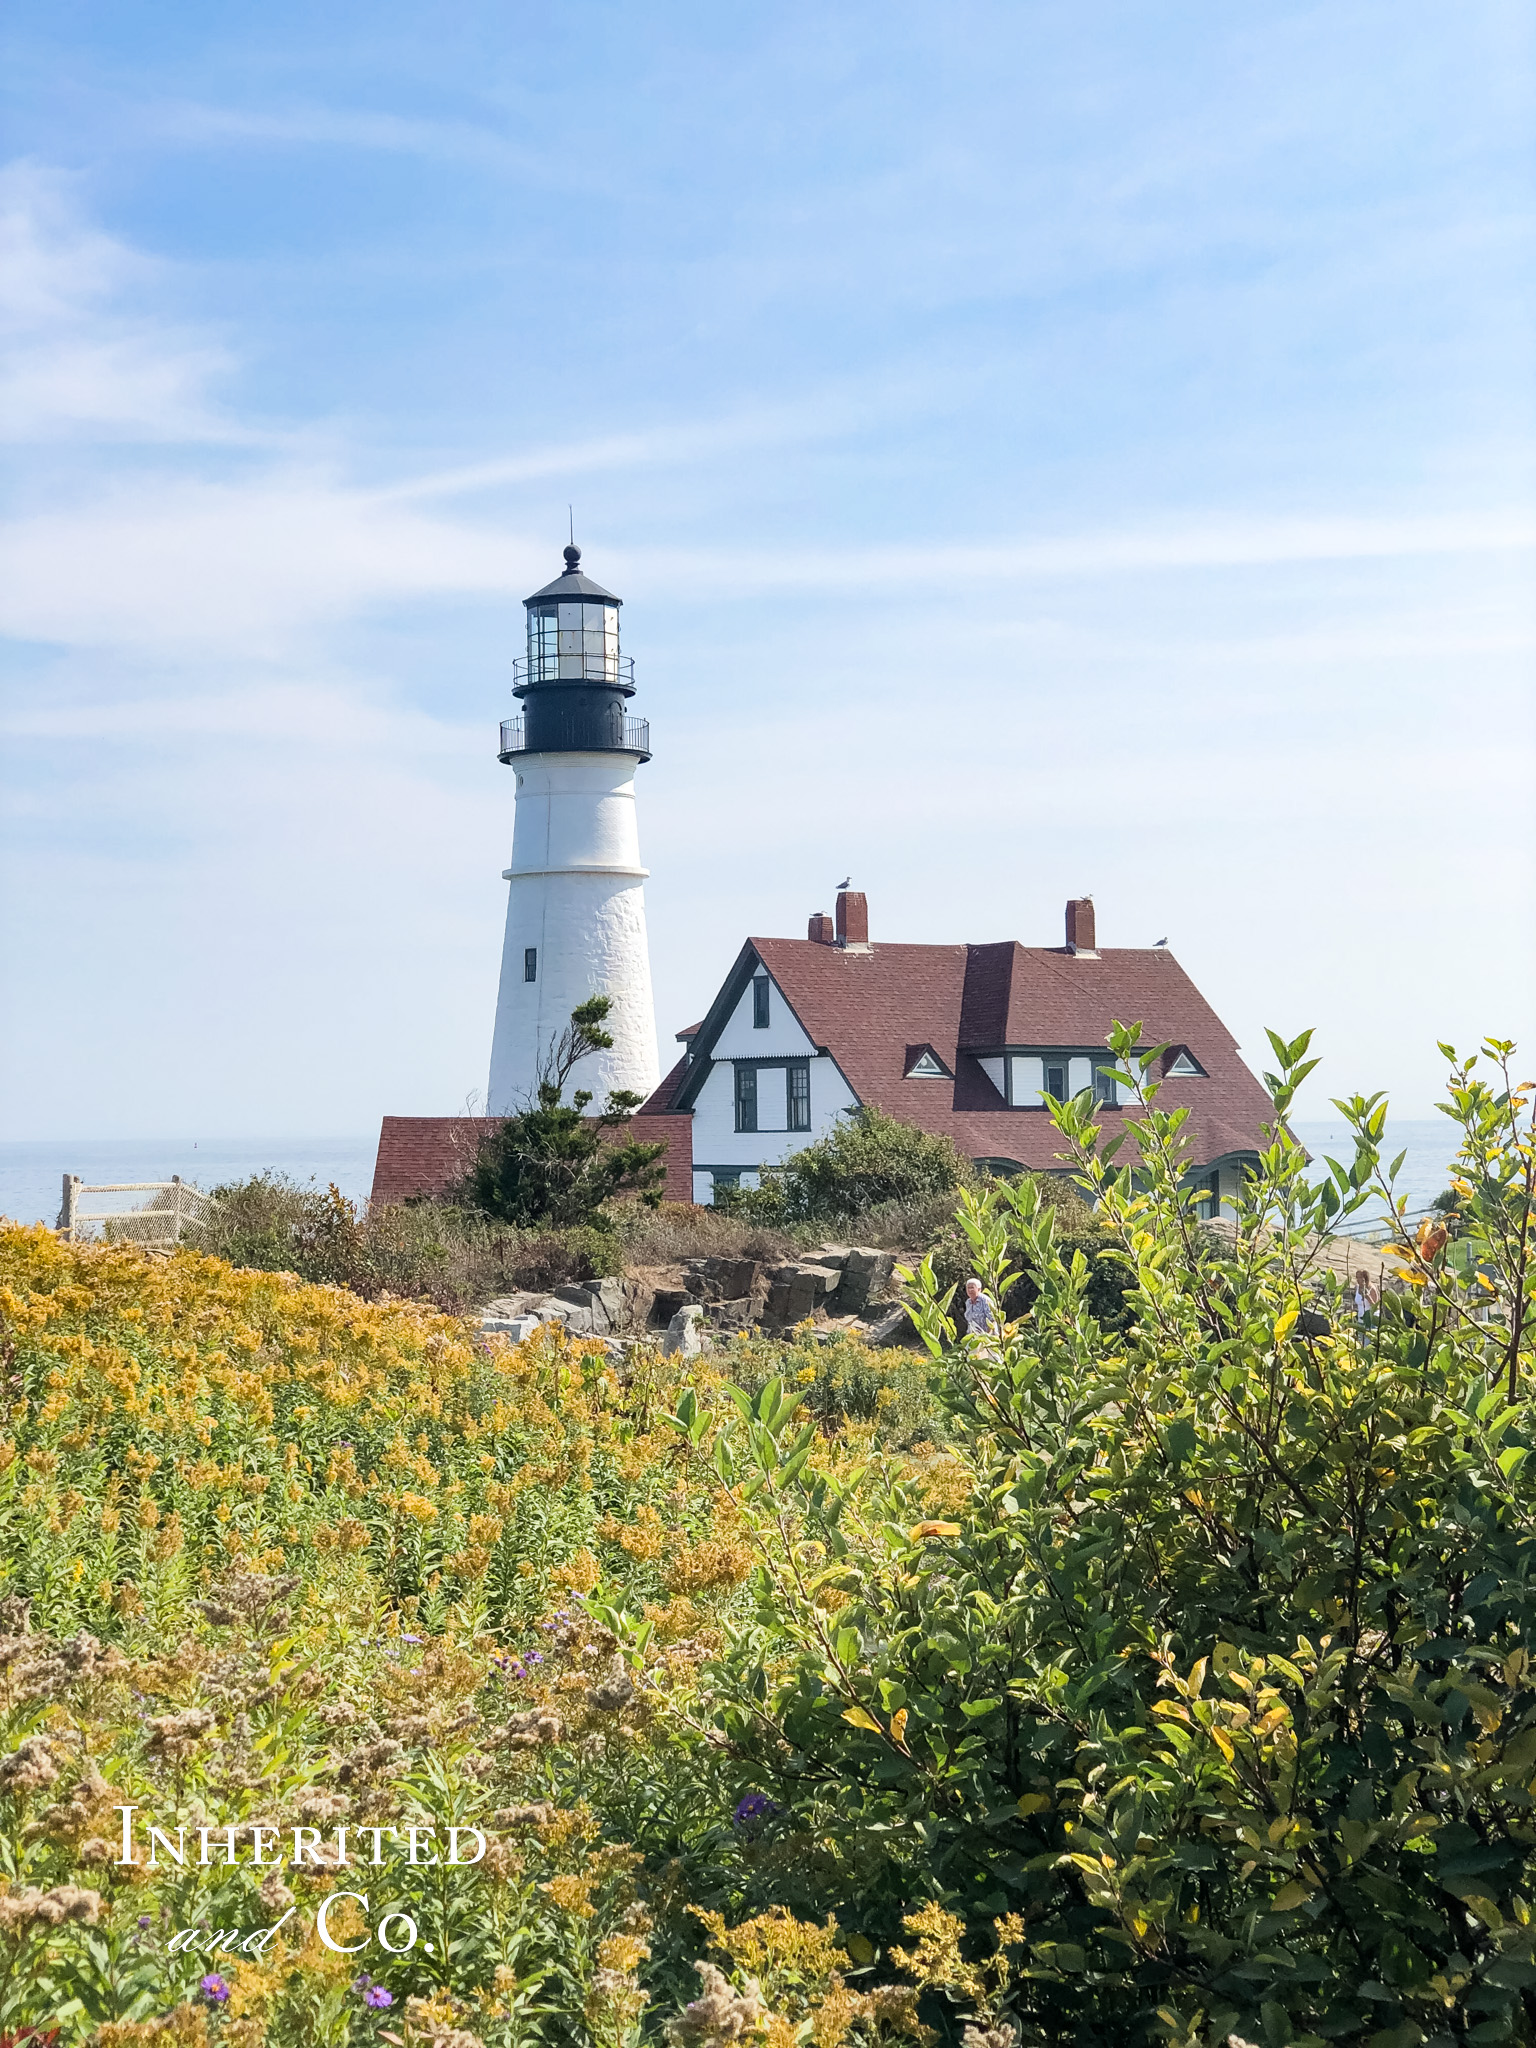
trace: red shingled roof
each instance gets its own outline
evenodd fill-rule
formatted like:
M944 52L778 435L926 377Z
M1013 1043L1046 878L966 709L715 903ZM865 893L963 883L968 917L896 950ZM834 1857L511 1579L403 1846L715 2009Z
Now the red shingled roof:
M469 1169L480 1139L502 1119L479 1117L383 1117L371 1198L377 1204L443 1195ZM664 1196L669 1201L689 1202L692 1198L691 1121L684 1115L652 1114L641 1128L621 1128L611 1141L630 1135L645 1142L666 1144Z
M1005 1047L1088 1048L1103 1045L1113 1022L1142 1023L1144 1042L1188 1045L1205 1075L1164 1081L1159 1107L1189 1107L1193 1159L1200 1164L1256 1150L1274 1113L1268 1094L1239 1057L1235 1040L1166 949L1114 949L1091 955L1008 943L970 946L879 944L867 950L796 940L759 938L748 941L817 1046L830 1053L859 1099L924 1129L949 1134L969 1157L1010 1159L1037 1169L1058 1165L1063 1143L1043 1111L1008 1109L976 1056ZM911 1047L928 1043L954 1072L954 1080L905 1077ZM674 1104L687 1067L681 1062L645 1107L659 1112ZM1101 1113L1107 1136L1126 1113L1108 1108Z

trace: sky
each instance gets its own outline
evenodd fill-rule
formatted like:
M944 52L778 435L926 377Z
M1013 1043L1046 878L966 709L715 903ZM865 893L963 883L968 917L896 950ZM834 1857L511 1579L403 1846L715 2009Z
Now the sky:
M1431 1113L1449 1043L1536 1035L1534 15L1507 1L988 0L548 6L416 0L11 0L0 44L0 425L8 454L0 543L0 1136L366 1132L382 1114L454 1113L486 1086L514 786L494 754L529 592L558 572L570 505L589 573L616 591L655 755L638 779L660 1041L702 1014L746 934L799 936L845 874L867 891L874 940L1061 942L1064 899L1092 892L1104 946L1169 943L1260 1070L1266 1029L1315 1029L1324 1061L1299 1108L1385 1088L1402 1117Z

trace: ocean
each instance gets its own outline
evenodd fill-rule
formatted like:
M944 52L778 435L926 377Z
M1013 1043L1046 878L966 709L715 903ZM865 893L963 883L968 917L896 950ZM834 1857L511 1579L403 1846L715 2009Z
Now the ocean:
M313 1181L322 1189L333 1181L348 1198L365 1200L371 1187L377 1133L362 1137L99 1140L83 1139L0 1143L0 1215L24 1222L55 1222L60 1208L62 1176L70 1172L89 1184L170 1180L174 1174L205 1191L270 1170L303 1183ZM136 1207L147 1198L140 1194L86 1202L89 1208Z
M377 1137L372 1135L324 1138L77 1140L0 1143L0 1214L23 1222L56 1220L63 1174L75 1173L88 1183L168 1180L175 1174L205 1190L267 1170L323 1188L333 1181L345 1196L365 1200L371 1184ZM1457 1142L1457 1128L1446 1118L1388 1123L1384 1151L1388 1162L1399 1150L1408 1153L1398 1181L1412 1215L1421 1212L1446 1185ZM1297 1122L1296 1134L1320 1163L1326 1154L1345 1160L1352 1151L1342 1122ZM117 1197L123 1208L135 1207L144 1197ZM90 1207L115 1206L103 1199Z

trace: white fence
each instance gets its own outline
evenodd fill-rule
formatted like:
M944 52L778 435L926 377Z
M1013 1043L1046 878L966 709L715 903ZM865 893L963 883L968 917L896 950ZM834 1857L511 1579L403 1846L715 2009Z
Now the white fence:
M67 1242L78 1242L93 1234L81 1225L104 1224L109 1240L131 1242L148 1246L175 1245L188 1227L200 1224L206 1211L208 1197L193 1184L175 1176L168 1182L105 1184L85 1184L79 1176L64 1174L58 1226L59 1235ZM80 1205L83 1197L139 1193L151 1195L149 1201L129 1209L87 1210Z

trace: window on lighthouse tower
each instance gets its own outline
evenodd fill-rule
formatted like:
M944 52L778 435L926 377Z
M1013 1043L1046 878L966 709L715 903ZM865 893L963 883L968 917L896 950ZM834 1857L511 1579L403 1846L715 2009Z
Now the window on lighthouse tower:
M569 600L529 614L530 663L534 680L618 681L619 641L618 606Z

